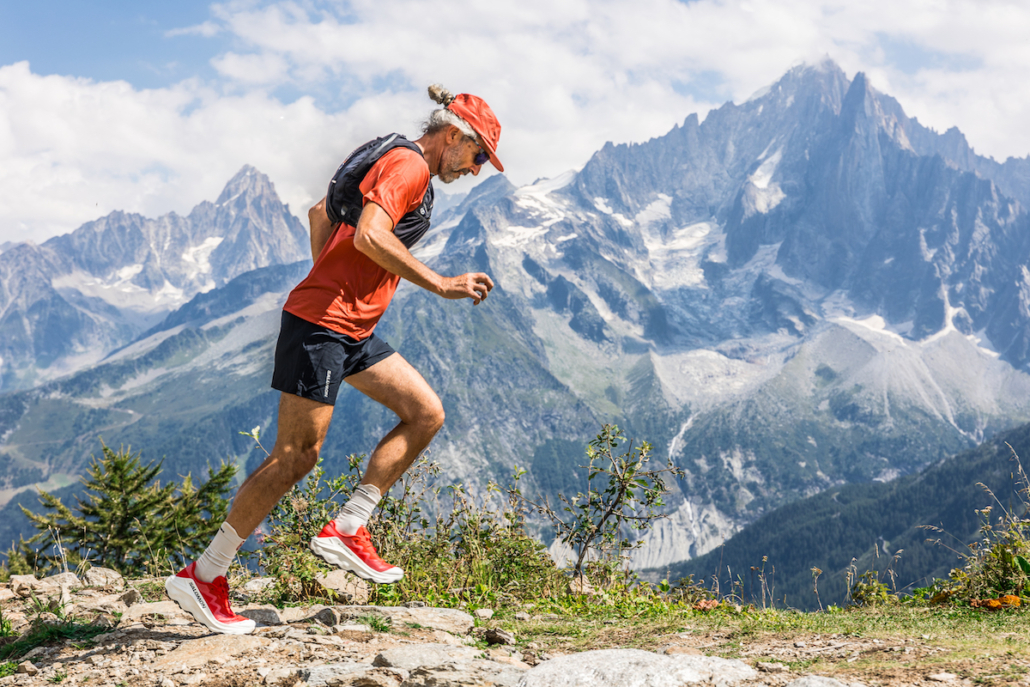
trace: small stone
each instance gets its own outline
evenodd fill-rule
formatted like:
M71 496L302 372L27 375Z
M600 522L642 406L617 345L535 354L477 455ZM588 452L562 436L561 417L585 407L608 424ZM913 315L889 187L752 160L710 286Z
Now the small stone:
M276 578L272 577L260 577L248 581L241 587L241 591L250 594L257 594L275 585Z
M132 606L143 602L142 594L137 589L129 589L119 596L119 600L127 606Z
M798 641L794 642L794 647L799 648L803 648L807 647L807 643L803 641Z
M702 652L698 649L693 647L681 645L675 645L664 648L666 649L662 652L666 655L702 655Z
M432 633L433 640L439 643L456 646L464 645L462 639L442 630L434 630Z
M574 595L593 596L597 593L585 575L578 575L571 580L569 584L569 592Z
M16 672L20 674L24 674L30 676L35 676L39 671L33 663L29 661L25 661L17 666Z
M428 606L427 602L414 600L405 602L401 605L406 608L424 608Z
M87 587L98 587L118 589L122 589L125 585L125 581L121 574L114 570L108 568L98 567L92 567L82 575L82 584Z
M9 600L17 596L12 590L6 587L2 587L0 590L0 602Z
M314 620L326 626L331 627L340 624L341 620L340 613L333 608L327 607L318 612L314 617Z
M32 575L13 575L10 579L10 588L15 594L23 598L29 598L39 581Z
M957 675L946 672L940 672L942 673L933 674L928 676L927 679L932 681L939 682L949 682L957 679Z
M513 634L501 629L490 629L485 633L485 638L488 643L494 645L498 644L505 645L513 645L517 642Z
M275 626L282 625L283 622L277 609L271 605L262 605L252 604L239 610L238 614L253 620L259 624L267 626Z
M350 573L340 570L335 570L327 574L316 576L316 580L323 588L333 591L345 602L356 605L364 604L368 602L370 591L368 583Z
M322 610L327 607L323 605L315 605L310 607L289 607L281 609L280 614L283 623L291 623L306 622L311 620Z
M177 687L175 682L170 679L166 677L160 681L160 687Z
M788 668L784 664L776 662L757 662L757 668L762 671L769 673L783 673L788 671Z
M492 618L494 614L494 610L487 608L481 608L474 611L473 615L480 620L488 620Z
M528 621L532 619L531 615L525 612L517 612L515 615L515 621Z

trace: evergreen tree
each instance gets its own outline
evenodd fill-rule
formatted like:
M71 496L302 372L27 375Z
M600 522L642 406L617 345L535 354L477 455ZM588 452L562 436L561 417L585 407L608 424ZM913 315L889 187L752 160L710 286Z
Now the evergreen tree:
M93 458L82 481L87 490L85 499L78 499L78 507L74 510L48 492L40 491L40 502L48 512L38 514L21 508L39 532L18 547L23 557L43 570L74 568L84 562L114 569L126 575L158 574L176 569L198 553L197 549L210 539L226 515L228 505L225 495L237 471L235 464L223 463L217 470L209 469L209 480L198 488L193 485L191 475L186 475L177 493L174 481L164 485L155 480L164 461L142 465L140 454L133 455L130 450L115 451L103 444L101 458ZM49 555L38 554L39 543Z

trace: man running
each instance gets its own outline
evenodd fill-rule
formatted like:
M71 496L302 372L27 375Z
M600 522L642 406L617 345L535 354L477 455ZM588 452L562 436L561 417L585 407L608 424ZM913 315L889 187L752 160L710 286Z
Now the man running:
M396 413L400 422L376 445L361 483L338 514L310 543L311 550L329 563L376 583L393 583L403 578L403 571L379 558L365 525L383 495L409 467L442 426L445 414L440 400L420 374L373 331L402 278L447 299L470 298L477 306L494 287L491 278L482 272L443 277L412 256L410 249L429 229L433 198L432 176L447 184L469 173L476 175L488 160L500 171L504 170L495 153L501 128L489 105L475 95L454 96L434 85L429 96L445 107L433 111L415 142L394 133L357 148L337 171L325 198L308 211L314 268L290 294L284 306L271 386L281 392L277 436L271 455L239 486L228 517L203 555L165 582L167 595L205 627L220 633L245 634L255 629L254 621L235 614L230 607L226 572L237 551L285 493L313 469L328 429L342 380Z

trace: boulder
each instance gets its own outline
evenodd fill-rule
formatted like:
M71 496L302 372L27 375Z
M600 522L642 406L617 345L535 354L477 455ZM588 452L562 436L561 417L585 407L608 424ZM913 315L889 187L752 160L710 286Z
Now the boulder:
M388 649L377 655L373 661L373 666L382 667L398 668L410 671L418 667L439 665L447 663L467 663L479 656L482 652L472 647L443 644L415 644Z
M156 672L180 670L184 667L191 668L200 667L215 659L225 659L245 652L249 650L264 647L270 644L271 640L265 637L250 635L227 635L220 634L203 636L197 639L182 642L176 649L158 658L151 665Z
M527 671L519 683L519 687L642 687L665 687L672 685L711 683L728 685L756 678L759 673L741 661L702 656L679 655L665 656L636 649L612 649L591 651L556 657Z
M100 567L92 567L82 575L82 584L87 587L99 587L119 590L125 587L125 581L121 574L112 569Z

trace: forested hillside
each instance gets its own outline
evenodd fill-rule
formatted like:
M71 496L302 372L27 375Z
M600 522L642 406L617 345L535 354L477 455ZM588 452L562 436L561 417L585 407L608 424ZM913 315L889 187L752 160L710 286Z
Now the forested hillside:
M944 460L918 473L889 482L845 485L793 503L764 516L706 555L668 568L670 581L690 574L709 583L718 570L719 587L725 594L737 580L748 599L762 597L758 570L766 556L765 571L777 604L808 610L819 607L813 589L813 567L820 568L819 591L823 604L842 603L846 593L846 571L851 565L858 574L874 569L889 585L888 566L896 573L897 590L918 588L936 577L947 577L951 569L959 566L958 552L976 538L981 524L977 510L993 505L992 519L997 519L1001 508L1018 509L1022 503L1017 492L1027 485L1019 483L1017 456L1030 457L1030 425L1024 425L966 452ZM665 576L666 570L652 571L652 576ZM944 534L925 527L938 526Z

